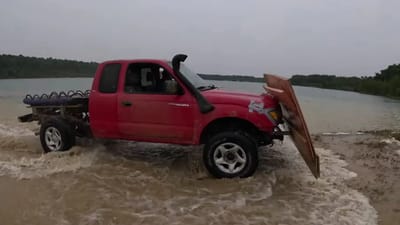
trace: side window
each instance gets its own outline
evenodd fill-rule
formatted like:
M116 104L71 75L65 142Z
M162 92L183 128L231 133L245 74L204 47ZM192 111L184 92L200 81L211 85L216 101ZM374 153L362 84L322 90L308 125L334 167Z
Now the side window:
M124 89L126 93L135 93L158 94L176 94L178 87L176 82L168 72L166 69L157 64L141 63L135 63L128 66L125 80Z
M114 64L108 64L103 67L103 70L100 78L99 91L103 93L116 93L118 85L119 75L121 67L121 65L116 63L112 63Z

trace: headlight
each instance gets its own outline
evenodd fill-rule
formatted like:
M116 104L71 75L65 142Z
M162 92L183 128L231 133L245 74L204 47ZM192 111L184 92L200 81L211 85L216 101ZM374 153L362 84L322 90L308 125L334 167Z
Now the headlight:
M278 108L268 111L268 114L270 118L274 120L277 124L279 124L283 122L282 119L282 113L279 105Z
M271 111L268 112L268 113L273 120L278 121L280 120L280 117L277 111L273 110Z

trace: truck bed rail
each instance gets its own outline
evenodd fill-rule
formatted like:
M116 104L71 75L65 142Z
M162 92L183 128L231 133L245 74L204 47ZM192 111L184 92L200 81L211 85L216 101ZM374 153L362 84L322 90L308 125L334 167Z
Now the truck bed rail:
M87 103L88 98L90 94L90 90L83 91L77 90L69 90L71 91L63 92L65 91L58 92L54 92L54 91L49 94L35 95L29 95L31 94L26 95L24 99L23 98L23 103L32 106L40 106L63 105L75 105L81 103Z

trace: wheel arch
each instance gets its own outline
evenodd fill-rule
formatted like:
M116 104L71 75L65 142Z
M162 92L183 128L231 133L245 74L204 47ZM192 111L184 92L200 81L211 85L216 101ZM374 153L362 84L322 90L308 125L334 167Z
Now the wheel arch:
M265 141L265 135L259 129L259 128L250 121L243 118L235 117L222 117L213 120L208 123L202 130L200 135L199 142L201 144L205 144L209 138L218 133L228 131L234 131L236 130L241 131L245 131L247 134L252 136L257 143L261 141Z

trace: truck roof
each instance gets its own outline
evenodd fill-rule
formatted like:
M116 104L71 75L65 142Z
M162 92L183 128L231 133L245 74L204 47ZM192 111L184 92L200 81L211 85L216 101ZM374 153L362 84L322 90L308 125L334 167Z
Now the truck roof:
M148 59L142 58L144 59L124 59L108 60L101 63L101 64L118 63L136 63L140 62L145 63L168 63L169 61L170 60L160 59Z

